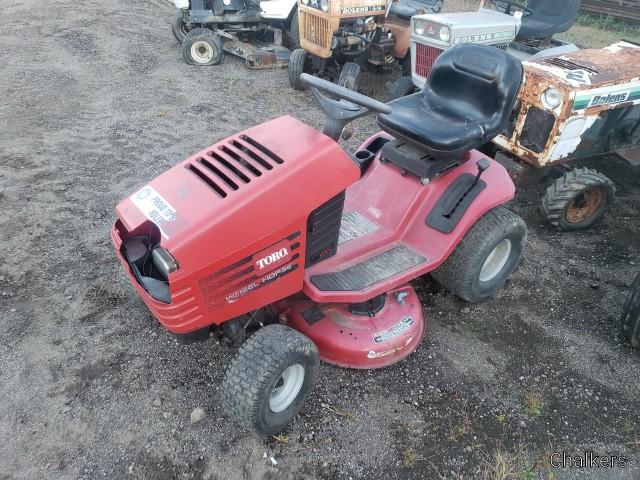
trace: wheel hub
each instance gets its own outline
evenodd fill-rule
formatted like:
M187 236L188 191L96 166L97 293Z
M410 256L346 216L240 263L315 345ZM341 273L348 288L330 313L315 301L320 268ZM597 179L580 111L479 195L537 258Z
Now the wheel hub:
M282 373L275 385L270 395L269 402L270 409L275 413L281 413L291 405L298 395L304 382L305 370L303 366L296 363L286 368Z
M578 194L568 207L566 213L566 220L570 223L579 223L585 221L597 212L600 207L603 200L603 193L601 189L597 188L590 188Z
M493 249L485 261L480 272L479 278L481 282L489 282L498 276L505 266L510 256L512 248L512 244L510 239L503 239Z
M206 63L210 62L213 58L214 54L213 48L207 42L203 41L195 41L191 47L191 55L194 60L199 63Z

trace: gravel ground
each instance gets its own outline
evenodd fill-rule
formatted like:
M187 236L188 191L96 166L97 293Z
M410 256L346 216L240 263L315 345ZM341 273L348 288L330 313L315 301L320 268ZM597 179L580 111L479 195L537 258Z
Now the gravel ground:
M415 354L393 367L367 373L322 365L318 386L299 417L281 437L265 440L238 429L221 409L220 379L232 353L213 342L182 347L156 324L125 279L108 240L116 202L189 154L241 129L287 113L320 127L322 116L309 94L290 91L284 71L249 71L240 60L227 56L219 67L186 67L168 26L172 6L161 0L136 1L4 0L0 16L1 93L0 110L0 240L4 254L0 263L0 479L134 478L237 479L324 479L501 478L640 478L640 354L619 341L617 321L627 289L640 266L638 239L640 199L640 171L614 158L596 165L618 184L619 200L604 221L586 233L561 233L544 224L537 208L543 186L523 189L512 206L528 221L530 234L523 264L494 299L472 307L446 293L428 278L417 281L428 322L428 335ZM577 455L586 450L628 457L627 468L578 470L549 468L548 455L555 450ZM354 125L351 146L376 128L370 119ZM190 413L199 406L209 413L202 421L190 426Z

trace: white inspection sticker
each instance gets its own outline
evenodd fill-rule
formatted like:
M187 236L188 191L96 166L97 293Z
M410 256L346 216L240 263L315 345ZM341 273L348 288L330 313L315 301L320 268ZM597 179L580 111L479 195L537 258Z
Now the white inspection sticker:
M407 330L408 330L410 326L414 324L413 318L409 316L405 316L396 324L392 327L390 329L374 333L372 336L375 343L383 343L388 341L394 338L399 336Z
M165 238L169 238L165 231L163 230L162 225L167 222L173 222L176 218L176 211L167 200L166 200L152 187L147 185L132 195L130 198L135 205L140 209L143 214L159 227L162 234Z

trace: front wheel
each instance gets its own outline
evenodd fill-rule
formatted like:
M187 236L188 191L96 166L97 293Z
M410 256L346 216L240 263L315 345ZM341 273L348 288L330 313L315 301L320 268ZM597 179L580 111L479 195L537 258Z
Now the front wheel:
M636 277L631 287L631 290L628 295L625 302L621 318L621 335L635 347L640 347L640 272Z
M223 49L221 40L218 35L209 29L205 28L197 28L192 30L186 35L182 44L183 54L185 60L188 64L200 66L206 66L218 64L222 61Z
M614 200L615 188L612 181L602 174L589 168L577 168L566 173L555 181L547 190L542 202L542 210L544 215L549 222L563 230L570 231L585 229L597 222L605 213L609 205Z
M489 298L504 284L511 273L519 263L527 234L527 227L521 217L505 207L499 207L491 210L479 219L463 238L454 251L431 275L435 280L457 296L469 302L478 302Z
M238 423L265 436L278 433L288 425L301 408L313 387L319 368L319 353L314 343L301 333L282 325L270 325L260 329L241 346L226 371L223 382L223 394L225 407Z
M290 54L288 65L288 76L291 87L297 90L304 90L308 87L300 80L300 75L303 73L308 73L308 65L310 60L308 52L301 48L297 48Z
M415 93L418 89L414 84L411 76L402 76L394 82L387 96L386 101L387 102Z

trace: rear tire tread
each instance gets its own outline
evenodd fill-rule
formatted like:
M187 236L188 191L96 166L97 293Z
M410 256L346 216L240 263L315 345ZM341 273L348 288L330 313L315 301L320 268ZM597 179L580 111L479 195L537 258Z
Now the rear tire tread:
M616 190L613 182L604 175L595 170L584 167L574 169L568 172L553 182L548 188L542 200L542 210L545 217L551 224L557 227L565 229L577 229L589 227L598 220L606 211L607 205L613 202ZM567 207L580 192L590 187L602 187L605 191L605 198L603 207L587 221L581 222L572 228L571 225L564 221L565 212Z
M513 270L519 265L521 250L515 262L509 266L503 281L498 284L491 292L477 292L473 290L474 279L479 273L478 268L471 268L478 264L482 265L486 257L478 258L483 252L478 249L478 245L486 244L488 238L504 236L503 232L507 231L516 232L521 235L521 248L526 240L527 228L523 219L515 213L505 207L498 207L489 211L476 222L466 234L449 257L430 274L440 284L457 296L469 302L478 302L490 297L496 289L500 287ZM515 244L512 248L518 248Z
M624 304L621 320L621 333L624 339L631 343L635 348L640 348L640 273L638 273L633 282L629 293Z

